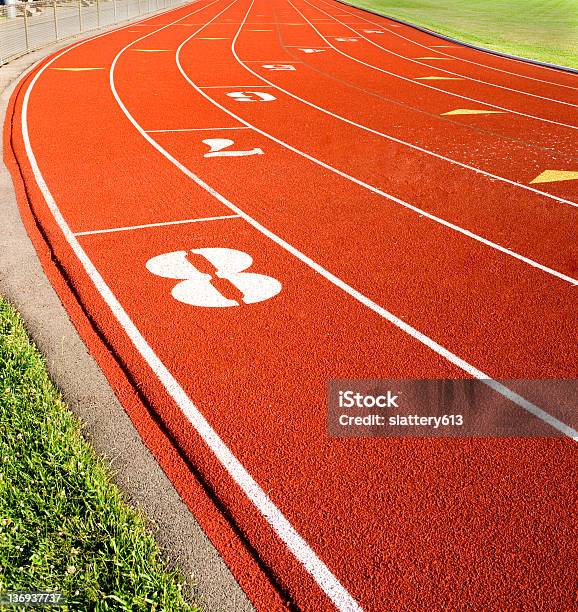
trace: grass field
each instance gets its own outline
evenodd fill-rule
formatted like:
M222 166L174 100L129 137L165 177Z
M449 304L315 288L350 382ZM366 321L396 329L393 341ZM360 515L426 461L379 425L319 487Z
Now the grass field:
M578 0L347 0L359 6L370 8L387 15L405 20L455 38L492 49L534 59L578 68Z
M81 435L80 424L64 404L59 393L48 377L42 358L28 339L21 320L13 308L0 298L0 591L61 591L72 603L63 610L190 612L197 609L186 603L181 593L182 583L175 572L167 571L159 557L159 552L142 516L125 504L103 461L97 458Z

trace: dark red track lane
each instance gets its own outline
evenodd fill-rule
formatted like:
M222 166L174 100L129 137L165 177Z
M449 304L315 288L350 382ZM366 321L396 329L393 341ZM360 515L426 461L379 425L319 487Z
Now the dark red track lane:
M80 244L147 342L242 464L339 581L365 610L462 608L495 609L530 607L571 609L575 560L576 450L569 439L331 439L325 434L325 389L330 378L461 378L465 373L361 304L238 217L77 236ZM186 7L141 25L142 34L120 31L83 44L65 54L41 75L30 97L28 117L31 145L47 184L73 233L234 214L145 141L121 110L110 90L108 69L120 49L143 34L201 8L199 12L129 47L119 58L114 77L119 96L137 122L172 156L253 218L377 302L494 377L576 377L575 287L423 218L291 152L254 131L242 125L199 94L178 72L174 59L178 44L228 5L222 1ZM92 331L98 330L146 405L166 429L162 435L126 390L120 396L147 442L259 610L277 610L285 597L301 610L332 609L329 600L220 465L138 353L82 269L35 186L20 130L22 91L16 97L12 146L28 191L20 194L24 211L32 212L70 285L67 290L44 256L44 261L75 322L112 381L123 379ZM419 161L406 149L393 149L382 141L360 142L360 133L277 93L276 106L236 103L219 88L202 91L264 129L367 180L380 178L371 168L393 158L405 167L405 180L388 180L396 195L434 207L439 216L453 216L550 264L575 271L571 226L575 209L558 203L542 204L534 194L494 184L471 173L469 181L431 159ZM208 247L232 248L251 254L253 271L276 278L283 290L268 301L231 308L196 308L170 297L176 281L151 274L145 264L159 254ZM241 0L184 47L182 66L199 85L253 86L258 83L230 54L230 42L250 4ZM235 149L262 148L264 155L205 159L207 138L232 138ZM239 40L246 54L269 54L283 49L265 32L248 32ZM246 28L259 30L288 4L258 2ZM440 194L435 200L407 179L429 171ZM443 181L453 179L484 198L454 199ZM74 66L103 67L92 72L68 72L51 69ZM222 515L198 492L200 479ZM188 260L210 273L202 259L191 253ZM231 299L239 298L231 286L218 286ZM165 437L182 455L171 455ZM557 231L546 241L549 221Z

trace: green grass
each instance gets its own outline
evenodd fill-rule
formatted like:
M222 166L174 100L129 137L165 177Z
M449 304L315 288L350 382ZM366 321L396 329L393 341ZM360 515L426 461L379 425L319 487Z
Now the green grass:
M161 611L174 612L198 610L185 601L182 594L182 582L177 573L166 569L144 517L125 504L117 487L111 482L109 469L82 437L80 423L65 406L58 391L50 381L40 354L28 339L20 317L8 303L0 298L0 592L49 590L63 592L72 603L65 610Z
M578 4L576 0L348 0L352 3L426 27L442 34L491 49L552 63L578 68Z

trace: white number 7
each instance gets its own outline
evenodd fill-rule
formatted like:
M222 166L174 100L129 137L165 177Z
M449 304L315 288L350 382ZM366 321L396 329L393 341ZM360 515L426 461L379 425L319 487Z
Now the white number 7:
M263 150L259 148L255 148L250 150L231 150L227 151L223 150L233 145L235 141L228 139L223 139L216 138L212 139L206 139L201 142L209 146L210 151L204 155L205 158L218 157L234 157L256 155L260 155L264 154Z

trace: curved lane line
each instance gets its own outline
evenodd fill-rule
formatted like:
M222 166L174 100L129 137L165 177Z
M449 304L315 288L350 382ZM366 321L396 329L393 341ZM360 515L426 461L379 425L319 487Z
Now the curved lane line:
M146 343L134 325L138 336L133 340L147 361L172 397L232 478L262 515L276 534L339 610L345 612L361 612L361 607L289 522L245 468L232 453L170 373ZM239 210L219 193L187 169L155 142L129 112L116 90L114 75L116 65L123 53L136 43L174 24L169 24L126 45L115 57L110 68L109 81L114 98L125 115L144 139L191 179L219 201L234 211ZM234 1L193 33L194 37L229 9L238 0ZM236 213L245 218L244 214Z
M27 115L30 93L45 69L64 54L95 38L109 34L107 32L72 46L50 60L35 76L25 93L22 110L22 133L28 158L37 184L58 226L92 282L133 344L175 402L229 474L260 512L275 532L307 570L339 610L343 612L362 612L362 609L298 533L251 476L214 430L147 342L102 277L75 237L60 211L42 175L31 146L28 129ZM113 70L120 53L115 59L110 71L111 87L114 87ZM154 147L154 143L139 125L138 130ZM139 41L173 24L171 23L140 38ZM118 103L122 104L113 88ZM177 160L170 160L178 166Z

